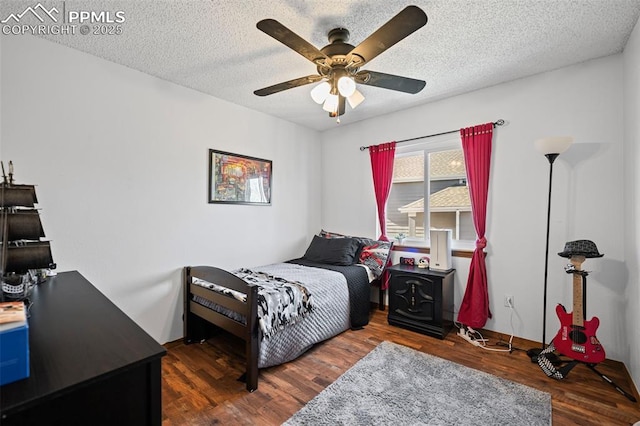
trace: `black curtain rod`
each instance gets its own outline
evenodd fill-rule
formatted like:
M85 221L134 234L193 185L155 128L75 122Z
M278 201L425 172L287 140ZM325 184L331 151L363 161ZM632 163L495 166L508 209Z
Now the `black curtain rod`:
M450 131L434 134L423 136L406 139L398 141L396 141L396 143L400 143L412 141L427 138L438 136L455 133L459 133L460 130L453 130L451 131ZM505 124L505 121L502 119L500 119L493 123L493 127L501 126ZM359 150L363 151L366 149L370 148L370 146L361 146Z

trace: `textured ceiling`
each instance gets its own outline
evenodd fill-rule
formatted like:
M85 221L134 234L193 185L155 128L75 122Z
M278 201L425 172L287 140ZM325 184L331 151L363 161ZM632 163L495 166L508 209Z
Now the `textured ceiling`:
M257 29L255 24L263 18L274 18L318 48L328 44L327 31L337 27L347 28L351 34L350 43L355 46L409 4L415 4L426 12L429 21L426 25L364 66L371 70L425 80L427 86L418 94L412 95L369 86L358 86L366 99L355 111L348 107L341 119L342 125L591 59L621 52L640 14L640 0L444 0L407 2L395 0L277 0L75 1L42 1L42 5L66 10L123 11L126 17L121 35L50 35L45 38L187 87L318 130L333 128L337 124L309 97L310 85L263 97L254 96L253 91L274 84L315 73L315 65ZM0 7L0 16L4 18L39 1L4 1Z

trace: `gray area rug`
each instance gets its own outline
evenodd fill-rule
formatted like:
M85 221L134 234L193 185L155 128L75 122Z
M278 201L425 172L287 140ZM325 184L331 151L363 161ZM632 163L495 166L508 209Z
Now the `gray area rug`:
M287 421L285 425L524 425L551 425L551 398L550 394L393 343L383 342L330 385Z

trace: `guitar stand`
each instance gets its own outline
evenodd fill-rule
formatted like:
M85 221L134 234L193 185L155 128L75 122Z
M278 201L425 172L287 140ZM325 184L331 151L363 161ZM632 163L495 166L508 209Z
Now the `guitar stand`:
M593 364L584 364L608 383L613 386L616 390L622 394L631 401L633 402L637 402L636 398L621 388L609 378L607 376L595 369L595 365Z
M564 366L557 370L557 372L562 378L566 377L569 372L578 364L583 364L595 373L612 386L619 392L632 402L637 402L637 400L634 396L627 392L619 386L608 377L599 371L595 369L596 364L586 363L574 360L572 360ZM560 362L566 362L565 360Z
M566 377L569 372L578 364L583 364L599 376L606 382L615 388L619 392L632 402L638 402L635 397L620 387L608 377L595 368L596 364L583 362L575 360L572 360L557 370L554 366L568 361L559 360L553 352L555 349L553 342L540 354L538 363L544 372L549 376L560 380ZM566 272L582 276L583 300L583 317L586 318L586 278L589 272L581 270L571 269ZM548 360L547 357L548 355L551 355Z

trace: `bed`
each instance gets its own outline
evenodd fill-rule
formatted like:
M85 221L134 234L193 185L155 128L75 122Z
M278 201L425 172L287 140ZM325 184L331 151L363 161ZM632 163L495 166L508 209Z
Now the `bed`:
M245 340L246 369L245 378L248 392L258 388L258 370L293 360L313 346L346 330L362 328L368 324L370 308L370 282L380 274L359 261L363 251L363 242L350 243L346 240L341 242L321 234L315 237L304 257L286 262L236 270L231 272L211 266L188 266L183 268L184 294L184 339L187 344L202 341L207 338L206 329L213 325Z

